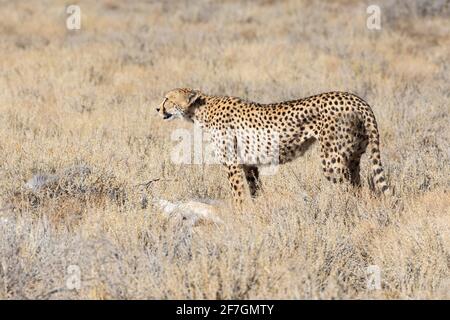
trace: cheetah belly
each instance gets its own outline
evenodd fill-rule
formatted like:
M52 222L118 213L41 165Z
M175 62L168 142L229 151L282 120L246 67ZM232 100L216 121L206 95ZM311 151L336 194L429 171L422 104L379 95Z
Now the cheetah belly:
M303 135L297 134L298 135L276 134L268 134L260 131L259 134L250 135L248 134L239 135L237 141L238 149L238 153L242 164L257 165L272 165L283 164L303 155L306 150L317 140L307 134Z
M280 156L279 160L280 164L283 164L291 161L297 158L302 156L316 140L314 137L304 137L301 139L297 139L293 141L289 144L283 145L280 149Z

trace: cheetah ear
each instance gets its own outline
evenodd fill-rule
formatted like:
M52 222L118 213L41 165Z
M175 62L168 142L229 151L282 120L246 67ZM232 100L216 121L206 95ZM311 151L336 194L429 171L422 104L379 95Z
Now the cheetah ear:
M199 96L198 92L193 91L189 93L186 98L187 98L187 102L186 105L187 107L193 104L199 97Z
M165 96L168 100L174 104L184 108L187 108L191 106L200 96L200 92L196 90L188 89L176 89L169 91Z

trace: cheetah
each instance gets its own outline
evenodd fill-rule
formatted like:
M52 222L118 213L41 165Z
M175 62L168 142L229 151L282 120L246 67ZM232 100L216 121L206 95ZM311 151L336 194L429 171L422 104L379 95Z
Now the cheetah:
M259 168L268 164L283 164L291 161L300 156L317 140L320 145L321 168L326 179L334 183L347 183L356 187L360 186L360 159L368 147L371 164L373 186L384 194L390 194L390 189L387 184L380 159L379 134L376 119L370 106L362 99L354 94L346 92L328 92L296 100L265 104L247 101L237 97L207 95L197 90L184 88L177 88L166 93L162 103L156 110L163 119L168 120L179 118L196 123L209 134L215 149L215 155L227 170L234 206L240 209L246 193L244 182L246 181L251 197L257 197L261 186Z

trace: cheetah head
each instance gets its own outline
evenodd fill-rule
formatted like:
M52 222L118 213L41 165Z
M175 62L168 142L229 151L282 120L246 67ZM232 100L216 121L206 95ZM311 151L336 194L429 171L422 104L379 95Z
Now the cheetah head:
M192 121L194 120L192 118L194 113L196 102L200 96L200 92L196 90L184 88L174 89L166 93L162 103L156 110L161 117L165 120L172 120L178 118L183 118Z

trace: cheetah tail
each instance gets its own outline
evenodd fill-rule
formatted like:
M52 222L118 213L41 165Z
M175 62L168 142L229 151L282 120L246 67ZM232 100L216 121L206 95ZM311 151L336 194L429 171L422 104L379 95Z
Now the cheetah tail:
M387 183L381 161L379 143L379 134L375 117L372 112L369 114L364 116L364 123L367 135L368 135L368 151L372 172L372 179L375 187L379 190L385 195L391 195L391 190Z

